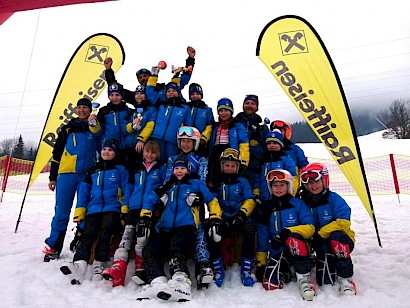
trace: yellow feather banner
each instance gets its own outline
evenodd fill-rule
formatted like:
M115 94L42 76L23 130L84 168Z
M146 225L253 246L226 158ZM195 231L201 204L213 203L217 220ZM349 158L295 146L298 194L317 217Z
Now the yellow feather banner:
M282 16L272 21L263 29L258 40L256 54L269 70L275 78L336 162L358 195L374 223L379 244L381 246L375 216L359 146L348 104L340 81L333 63L324 44L315 30L306 20L297 16Z
M89 37L83 41L74 53L67 66L62 76L51 105L39 144L37 154L26 190L16 227L16 232L19 223L23 206L28 189L51 158L54 145L58 134L62 127L69 122L72 118L76 117L75 110L76 104L79 99L83 97L88 98L93 101L100 95L107 85L104 73L105 68L103 62L107 57L111 57L116 60L112 65L112 69L116 72L120 69L124 62L125 58L125 53L121 42L115 37L109 34L103 33L99 33Z

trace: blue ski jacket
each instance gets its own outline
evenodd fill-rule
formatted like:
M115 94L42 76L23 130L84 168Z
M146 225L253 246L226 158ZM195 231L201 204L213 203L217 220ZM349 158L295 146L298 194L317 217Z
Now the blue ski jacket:
M113 211L127 213L130 195L129 186L129 174L125 167L114 161L108 161L100 160L95 166L89 170L84 180L81 184L76 207L76 211L80 208L85 208L87 216L89 214Z
M158 76L154 75L151 75L148 80L146 87L146 96L149 101L154 105L162 102L166 102L167 100L165 93L165 84L158 84ZM179 77L174 77L170 80L178 86L178 90L179 96L184 103L185 101L181 92L181 91L189 82L191 78L191 74L184 73Z
M165 165L161 164L157 162L153 162L153 165L148 169L144 163L138 163L136 167L131 174L130 178L131 190L131 195L129 203L129 210L135 209L140 210L142 209L144 203L147 202L147 198L150 192L154 191L158 187L163 184L165 179L166 169Z
M293 233L297 233L307 240L311 238L315 231L313 216L305 202L300 199L292 197L292 195L288 194L281 197L274 197L266 203L262 209L262 214L258 223L256 257L258 265L265 265L267 261L267 257L268 253L273 256L281 252L285 247L282 247L275 251L270 244L270 239L281 232L283 228L287 228Z
M95 165L97 154L97 150L100 140L100 134L94 134L90 132L88 122L82 121L78 118L74 118L67 124L63 126L58 134L52 153L51 166L49 179L52 181L56 181L58 173L77 173L85 175L90 168Z
M158 232L162 230L168 231L176 227L187 226L193 226L198 228L199 220L199 208L189 206L186 200L190 193L198 193L203 195L204 201L208 206L210 218L221 218L222 212L217 199L211 193L203 182L197 179L192 179L188 174L180 181L173 179L177 183L170 188L166 193L168 200L166 203L164 211L155 228ZM153 191L147 196L147 200L144 204L140 215L141 217L146 216L151 217L155 206L160 199L160 197Z
M102 133L101 145L103 145L106 140L114 139L118 141L121 149L126 149L126 138L128 134L126 127L130 120L134 112L134 109L128 107L124 101L120 105L115 105L110 102L105 106L99 109L97 116L97 125L94 127L90 127L90 130L94 133Z
M191 109L191 115L193 123L192 127L193 126L197 128L201 134L201 139L207 142L210 140L212 130L212 126L214 122L214 118L212 109L208 106L201 100L197 101L192 101L188 102L188 105Z
M189 164L189 170L192 177L197 177L204 183L206 183L206 178L208 171L208 161L205 157L200 156L193 152L187 153L189 154L181 153L182 154L183 154L187 157ZM177 154L179 155L170 156L167 161L167 170L166 174L165 181L164 183L168 181L170 178L172 174L173 170L173 164L180 154Z

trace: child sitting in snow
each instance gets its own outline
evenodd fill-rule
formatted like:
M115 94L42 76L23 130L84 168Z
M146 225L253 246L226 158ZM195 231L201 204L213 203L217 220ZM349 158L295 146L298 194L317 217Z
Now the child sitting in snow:
M306 202L314 216L314 223L316 230L312 239L312 247L316 253L316 275L318 284L334 284L336 280L338 281L340 294L345 295L356 295L356 285L352 278L353 274L353 264L350 255L354 248L355 239L355 235L354 231L350 229L351 224L350 220L351 210L349 206L343 198L338 194L329 190L329 173L326 167L319 163L311 163L301 170L300 180L305 190L301 192L301 198Z
M62 273L69 276L72 284L81 284L84 278L90 258L92 246L97 238L99 238L95 251L95 259L93 265L94 274L93 281L102 280L102 274L103 263L109 261L109 255L111 239L113 232L119 227L122 212L124 214L128 212L129 190L129 177L128 172L124 166L117 164L116 158L119 148L119 144L114 140L108 140L103 145L101 152L101 158L94 167L89 170L80 188L76 207L73 220L76 223L85 220L84 233L74 255L73 263L68 264L60 267Z
M315 295L315 288L310 278L310 271L311 267L307 242L314 233L314 219L307 206L302 200L295 198L291 195L293 186L293 177L288 171L279 169L270 171L266 176L266 180L272 197L269 201L265 202L258 226L258 243L256 253L257 267L256 274L258 281L261 281L265 290L273 290L283 288L284 283L290 282L292 277L290 269L290 265L294 266L295 271L301 294L304 299L311 301Z
M188 159L183 154L175 160L173 174L168 182L151 193L143 207L138 225L137 236L149 236L152 213L156 204L160 199L165 204L165 208L160 219L156 225L148 243L142 252L146 263L147 274L149 285L145 286L138 295L138 300L156 298L172 301L188 301L192 299L191 286L187 264L187 258L188 250L194 243L199 220L199 206L202 202L198 199L203 198L203 202L208 203L211 224L220 225L221 210L218 201L209 191L204 183L190 176L188 166ZM172 278L169 281L164 272L164 259L166 255L170 257L169 265Z

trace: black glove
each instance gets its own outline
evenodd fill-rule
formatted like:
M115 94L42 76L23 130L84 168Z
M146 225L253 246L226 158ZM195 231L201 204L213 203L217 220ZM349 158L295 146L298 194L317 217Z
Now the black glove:
M177 181L176 177L172 176L171 177L165 184L164 184L155 189L155 192L160 199L169 189L171 189L177 182Z
M233 231L241 231L247 219L247 215L241 210L239 210L234 216L231 225L231 227Z
M283 228L281 232L277 234L272 238L270 242L273 249L276 250L277 250L287 243L286 242L286 241L289 236L291 232L289 229L285 228Z
M73 252L75 252L83 236L83 232L84 232L82 229L77 227L74 238L71 242L69 246L70 250Z
M261 266L256 266L256 270L255 275L258 282L262 282L263 280L264 275L266 267L265 265Z
M188 57L186 60L185 67L188 68L190 66L194 67L195 63L195 58Z
M326 249L323 244L324 244L324 239L316 232L313 236L311 242L313 250L318 253L322 251L325 251Z
M136 234L137 237L147 237L148 239L150 232L151 218L147 216L141 216L137 223Z
M208 234L211 239L216 243L221 241L222 237L222 219L213 217L215 218L209 218L209 227Z

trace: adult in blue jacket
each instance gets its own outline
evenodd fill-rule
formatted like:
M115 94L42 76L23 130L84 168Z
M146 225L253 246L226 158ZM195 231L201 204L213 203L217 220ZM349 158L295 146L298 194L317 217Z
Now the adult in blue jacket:
M246 129L248 135L250 152L250 157L249 164L245 171L242 175L247 178L253 189L254 186L254 177L255 173L259 173L260 164L262 160L264 151L264 147L266 136L269 132L269 129L262 119L257 113L259 106L259 100L257 95L252 94L246 95L243 104L243 111L236 115L235 120L243 124Z
M90 133L88 121L91 111L91 101L85 98L80 98L77 103L76 110L78 117L73 119L60 130L53 149L51 164L49 188L52 191L56 190L56 200L55 213L51 223L51 231L49 236L45 241L46 245L43 251L45 262L59 258L60 254L62 250L74 197L77 192L87 172L95 163L97 155L97 148L99 145L99 135ZM80 235L81 231L79 228L75 239L70 248L72 248Z

